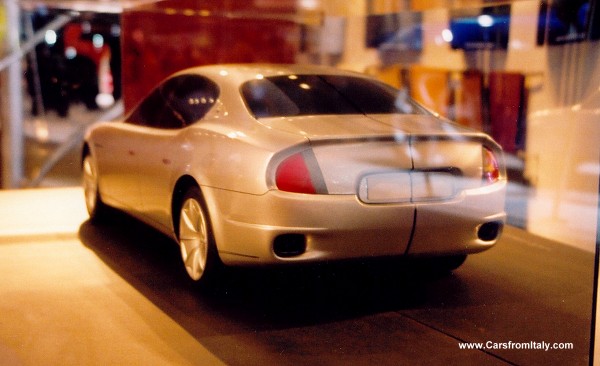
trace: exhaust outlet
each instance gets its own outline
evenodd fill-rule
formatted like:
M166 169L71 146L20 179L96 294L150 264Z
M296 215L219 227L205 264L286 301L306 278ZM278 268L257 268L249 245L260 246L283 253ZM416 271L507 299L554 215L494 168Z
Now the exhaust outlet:
M278 236L274 239L273 246L273 250L275 254L279 257L286 258L294 257L305 253L306 249L306 237L301 234L283 234Z
M495 221L486 223L480 225L477 231L477 235L480 240L485 241L493 241L497 239L501 233L503 227L503 223L499 221Z

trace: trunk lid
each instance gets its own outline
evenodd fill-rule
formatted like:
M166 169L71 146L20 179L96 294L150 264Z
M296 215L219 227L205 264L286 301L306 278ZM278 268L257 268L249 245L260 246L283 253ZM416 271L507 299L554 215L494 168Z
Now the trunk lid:
M471 131L462 127L431 115L424 114L420 115L412 114L408 115L402 114L379 114L375 115L324 115L289 117L267 118L259 119L260 123L270 128L304 136L313 141L328 139L335 139L362 138L378 136L404 136L416 134L463 134Z
M452 199L463 190L480 186L482 170L482 144L489 140L486 135L469 130L431 115L412 115L391 114L387 115L329 115L260 119L261 123L272 128L304 136L310 141L310 146L323 179L328 194L353 194L366 203L411 203L425 201Z

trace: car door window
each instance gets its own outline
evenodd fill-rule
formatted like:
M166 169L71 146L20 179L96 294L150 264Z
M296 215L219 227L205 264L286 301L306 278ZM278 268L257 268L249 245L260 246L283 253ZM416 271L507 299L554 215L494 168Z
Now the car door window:
M127 120L128 123L164 129L176 129L185 127L194 123L203 118L216 102L219 96L219 88L213 81L198 75L180 75L167 80L157 88L152 91L149 95L131 114Z
M155 89L132 113L127 120L128 123L149 127L164 128L163 126L173 126L170 128L178 128L174 126L183 127L183 123L179 120L172 110L165 102L161 95L159 89Z

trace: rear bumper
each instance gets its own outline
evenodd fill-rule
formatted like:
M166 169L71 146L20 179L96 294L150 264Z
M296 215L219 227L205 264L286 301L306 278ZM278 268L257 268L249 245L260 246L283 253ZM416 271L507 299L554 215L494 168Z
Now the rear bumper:
M416 223L412 240L408 253L412 255L435 255L468 254L480 252L488 249L494 245L500 235L506 219L506 214L504 210L505 203L506 181L501 181L489 186L465 191L454 201L418 205ZM483 240L482 226L488 223L497 223L499 227L498 235L492 240Z
M403 255L408 245L413 227L414 207L410 205L379 206L362 204L355 196L345 195L308 195L271 191L261 196L256 196L221 190L203 189L209 208L213 230L220 257L225 264L264 264L290 262L307 262L385 255ZM305 237L306 249L302 254L285 258L276 255L273 246L276 238L290 234L299 234Z
M477 234L478 228L489 221L505 223L504 200L505 183L497 183L489 187L465 192L449 201L423 204L365 204L354 195L309 195L272 191L260 196L203 187L202 190L209 208L214 235L220 257L225 264L238 265L254 265L299 262L310 262L367 257L413 255L440 255L478 252L490 248L497 240L481 240ZM293 255L278 255L274 247L275 242L288 237L305 239L305 249Z

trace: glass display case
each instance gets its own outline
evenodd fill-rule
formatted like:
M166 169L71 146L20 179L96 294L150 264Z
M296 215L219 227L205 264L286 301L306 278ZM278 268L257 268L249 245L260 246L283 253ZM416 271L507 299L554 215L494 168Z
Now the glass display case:
M387 308L373 313L397 312L453 337L458 342L477 342L490 346L483 351L505 362L517 364L587 364L598 360L600 351L595 350L599 230L600 132L600 0L436 1L412 0L263 0L241 1L215 0L113 1L116 11L111 14L81 11L73 15L69 1L51 3L49 7L25 7L23 12L34 32L43 30L47 37L23 63L25 132L29 142L26 157L28 180L40 172L40 155L54 157L53 168L44 169L55 185L73 185L79 178L81 147L71 138L82 140L81 124L69 122L84 115L94 120L115 104L123 106L119 114L127 116L163 80L176 72L194 66L221 64L286 64L321 65L368 75L408 95L433 114L454 123L456 129L488 134L503 148L507 171L506 228L497 246L484 254L476 255L449 279L432 279L427 285L448 297L429 302L428 293L406 291L428 299L404 302L383 300ZM575 345L571 348L541 352L515 348L528 342ZM44 28L59 14L70 14L73 20L58 30ZM58 136L53 146L39 140L44 133ZM435 281L446 283L454 294L446 293ZM239 363L235 355L220 355L228 362ZM357 306L359 316L372 316L370 312ZM65 105L75 106L74 112L66 114ZM325 321L338 322L334 315ZM456 359L462 360L458 345Z

